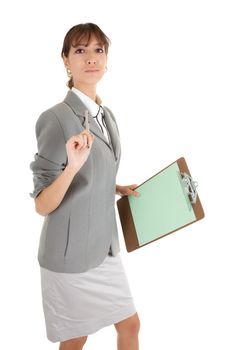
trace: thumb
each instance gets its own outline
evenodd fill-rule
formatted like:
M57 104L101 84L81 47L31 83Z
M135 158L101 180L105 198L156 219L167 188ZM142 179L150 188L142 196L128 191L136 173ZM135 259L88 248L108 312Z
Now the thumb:
M138 184L133 184L128 187L133 190L134 188L138 187Z
M139 197L140 195L140 193L134 190L137 186L138 188L138 185L137 184L133 184L129 186L131 194L136 197Z

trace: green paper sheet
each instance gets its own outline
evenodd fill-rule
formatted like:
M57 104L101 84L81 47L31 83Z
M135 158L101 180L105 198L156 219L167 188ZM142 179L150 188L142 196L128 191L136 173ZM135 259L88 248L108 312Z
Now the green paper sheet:
M133 218L137 234L138 241L140 246L158 238L171 232L196 220L195 214L187 194L186 193L182 184L180 171L177 163L173 163L173 164L137 188L137 190L140 194L140 197L128 196L129 203Z

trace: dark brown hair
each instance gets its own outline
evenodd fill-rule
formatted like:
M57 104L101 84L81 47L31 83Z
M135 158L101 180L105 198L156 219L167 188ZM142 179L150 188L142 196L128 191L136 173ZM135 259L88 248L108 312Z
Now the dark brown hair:
M84 39L86 42L87 46L91 38L91 36L95 36L96 38L103 46L106 54L108 53L108 48L110 44L110 40L104 33L96 24L92 23L86 23L84 24L79 24L75 26L72 27L67 33L64 39L63 45L61 53L62 59L65 55L67 58L71 47L74 47L82 43L83 44ZM67 83L67 86L71 89L74 85L72 76Z

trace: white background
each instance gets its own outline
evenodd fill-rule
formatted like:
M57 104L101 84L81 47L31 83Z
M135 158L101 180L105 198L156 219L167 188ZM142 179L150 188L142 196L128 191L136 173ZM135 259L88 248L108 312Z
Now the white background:
M29 166L36 151L35 123L40 113L63 99L67 91L65 84L67 79L60 55L63 38L69 28L81 22L96 22L112 40L109 56L108 71L99 87L98 93L115 114L120 128L122 148L122 156L117 184L141 183L181 156L185 157L193 177L199 184L199 193L206 215L205 219L184 229L131 253L126 252L119 223L122 256L141 322L140 350L198 350L205 349L225 350L224 329L225 324L224 251L224 120L225 66L224 35L225 31L223 1L178 0L136 1L37 1L9 1L1 4L0 14L1 56L0 76L1 88L1 260L1 348L31 350L58 349L58 344L51 343L46 339L41 300L39 267L36 259L42 220L35 212L33 201L28 195L32 190L32 176ZM85 349L116 350L116 335L113 325L90 336Z

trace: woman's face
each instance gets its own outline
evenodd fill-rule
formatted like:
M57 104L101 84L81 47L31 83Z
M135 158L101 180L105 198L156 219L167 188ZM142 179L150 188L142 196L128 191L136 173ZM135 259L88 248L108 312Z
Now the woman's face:
M75 47L71 46L68 57L64 57L64 61L65 67L71 71L73 78L75 88L76 87L87 85L96 85L103 75L104 75L107 62L107 57L103 45L99 43L95 37L91 37L88 46L85 42L80 44Z

